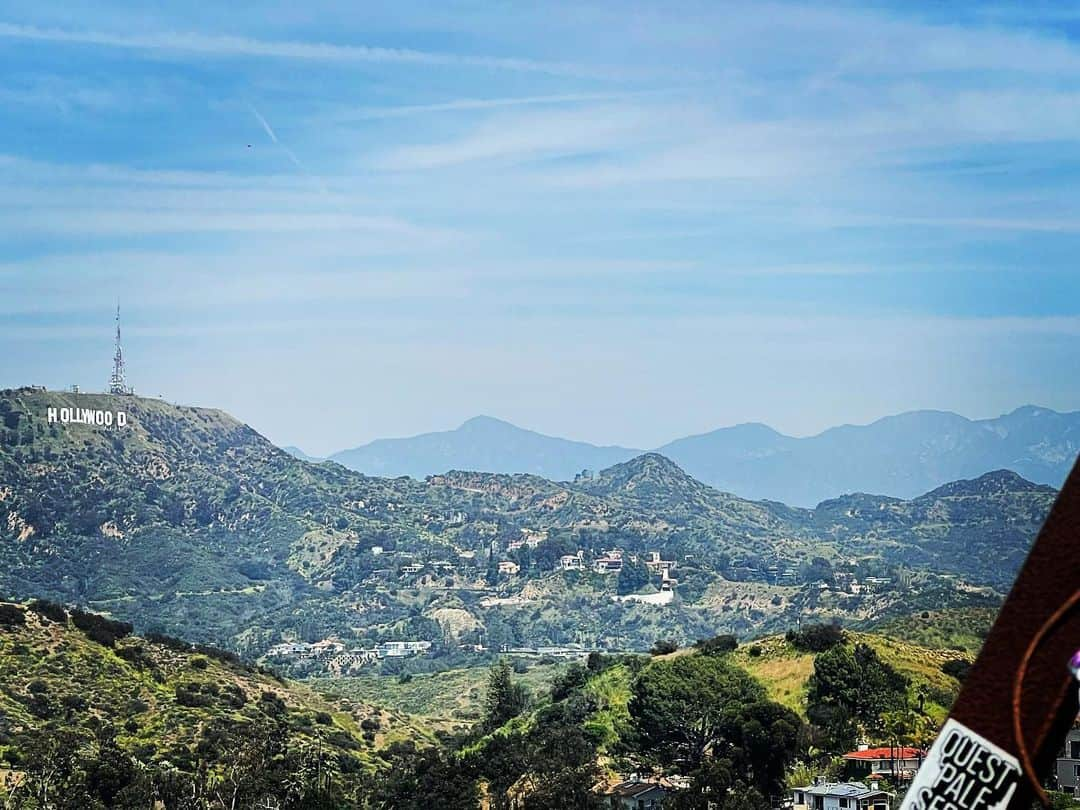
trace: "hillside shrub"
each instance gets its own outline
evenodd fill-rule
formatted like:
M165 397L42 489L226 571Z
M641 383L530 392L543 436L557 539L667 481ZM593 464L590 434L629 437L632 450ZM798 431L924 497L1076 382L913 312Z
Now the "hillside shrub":
M797 649L807 652L819 653L830 649L844 642L846 636L840 625L822 623L809 625L799 630L789 630L785 637L788 642Z
M653 656L667 655L676 652L679 648L677 643L673 641L661 639L656 641L650 650L650 654Z
M175 697L176 701L179 705L191 708L201 708L210 706L212 702L211 696L202 693L199 689L198 685L183 683L177 685L175 689Z
M972 666L969 662L963 659L952 659L945 662L941 665L942 672L960 681L964 681L971 670Z
M26 625L25 612L21 607L11 604L0 604L0 628L14 628Z
M707 655L715 655L724 654L735 650L738 646L737 638L733 635L729 634L723 634L708 639L698 640L694 646L701 653Z
M135 644L117 649L117 655L131 664L137 669L142 670L152 667L154 663L152 658L148 654L144 646L140 644Z
M67 622L68 615L66 609L60 604L49 600L39 599L34 599L28 606L29 610L54 623L63 624Z
M116 640L130 635L134 631L131 623L118 621L96 614L77 609L73 609L70 613L73 624L85 634L89 639L109 648L114 647Z
M27 686L27 691L33 694L43 694L48 692L49 688L47 683L38 677L38 679L31 680Z

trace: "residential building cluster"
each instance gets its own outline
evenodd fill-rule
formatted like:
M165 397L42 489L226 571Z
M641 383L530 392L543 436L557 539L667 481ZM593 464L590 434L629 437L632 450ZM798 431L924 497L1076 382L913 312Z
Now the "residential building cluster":
M432 648L432 642L426 640L412 641L399 640L384 642L369 648L350 648L341 640L330 638L311 643L297 642L284 642L271 647L266 654L266 658L285 661L317 661L331 671L343 671L373 664L385 659L403 658L428 654Z

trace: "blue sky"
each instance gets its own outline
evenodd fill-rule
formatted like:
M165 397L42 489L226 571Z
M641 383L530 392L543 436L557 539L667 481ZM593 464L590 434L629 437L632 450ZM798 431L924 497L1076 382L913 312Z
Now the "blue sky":
M760 420L797 435L912 408L940 408L988 417L1026 403L1080 409L1080 194L1080 14L1049 4L645 4L307 3L285 10L274 4L41 4L17 1L0 6L0 385L103 386L110 371L112 308L122 301L131 380L139 392L227 409L278 441L322 453L378 437L447 428L481 412L570 438L647 447L730 423Z

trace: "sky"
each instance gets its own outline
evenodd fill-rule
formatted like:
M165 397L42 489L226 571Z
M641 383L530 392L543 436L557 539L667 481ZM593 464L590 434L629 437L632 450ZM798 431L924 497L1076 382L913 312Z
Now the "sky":
M120 301L129 378L138 393L227 410L276 441L320 455L382 437L450 428L479 413L568 438L646 448L725 425L757 420L796 436L922 407L990 417L1028 403L1066 410L1080 409L1080 13L1058 4L829 4L619 3L306 2L302 4L69 2L58 4L3 0L0 7L0 384L103 389L110 373L115 307Z

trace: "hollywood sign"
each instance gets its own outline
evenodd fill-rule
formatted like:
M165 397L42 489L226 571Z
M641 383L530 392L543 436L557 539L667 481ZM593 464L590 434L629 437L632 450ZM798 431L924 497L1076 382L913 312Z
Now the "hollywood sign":
M98 410L94 409L62 407L61 408L49 407L47 411L47 420L49 424L82 424L109 427L113 426L124 427L127 423L127 413L122 411Z

